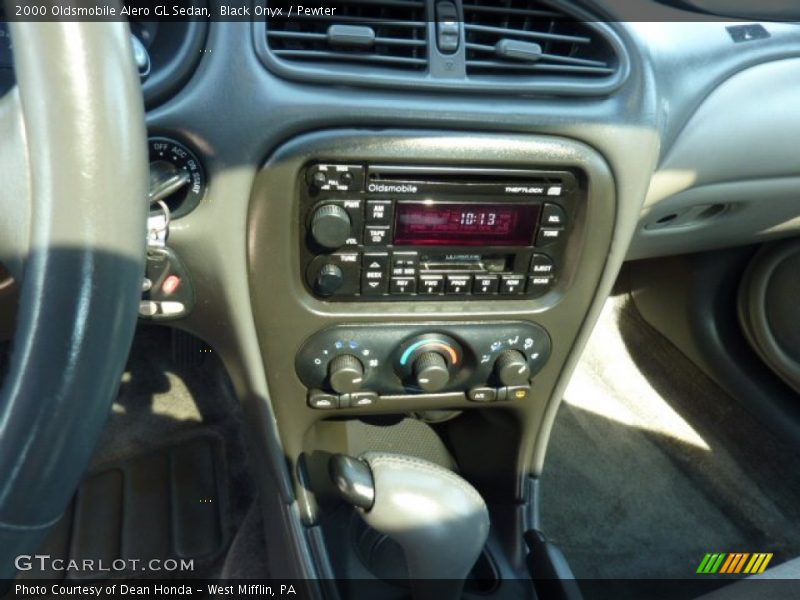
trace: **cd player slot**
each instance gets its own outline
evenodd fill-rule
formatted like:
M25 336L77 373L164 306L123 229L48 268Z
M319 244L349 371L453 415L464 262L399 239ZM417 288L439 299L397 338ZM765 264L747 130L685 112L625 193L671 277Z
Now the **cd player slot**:
M373 166L368 168L368 180L372 182L397 183L424 183L429 185L478 184L525 183L530 185L559 183L563 180L559 177L553 177L551 173L544 174L540 171L520 169L482 169L460 168L385 166Z

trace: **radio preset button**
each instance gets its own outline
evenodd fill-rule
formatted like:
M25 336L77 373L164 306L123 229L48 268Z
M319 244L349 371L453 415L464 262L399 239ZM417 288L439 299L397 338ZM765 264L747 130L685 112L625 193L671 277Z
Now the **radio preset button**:
M447 275L446 286L446 295L461 295L469 293L470 291L472 280L472 275Z
M395 294L400 294L404 295L408 294L412 294L416 292L416 279L410 278L392 277L390 281L390 293Z
M368 200L366 203L366 225L378 225L387 226L391 225L393 214L393 203L389 200Z
M476 295L489 295L497 293L499 288L499 277L496 275L476 275L473 285L472 292Z
M419 294L436 295L444 293L444 277L441 275L434 275L432 276L421 276L419 280Z
M541 247L547 246L560 240L565 231L561 228L555 228L541 227L537 235L536 246Z
M502 275L500 283L500 293L504 295L515 295L523 293L525 282L525 277L521 275Z
M530 272L539 276L548 276L553 274L554 267L552 259L548 255L536 253L531 258Z

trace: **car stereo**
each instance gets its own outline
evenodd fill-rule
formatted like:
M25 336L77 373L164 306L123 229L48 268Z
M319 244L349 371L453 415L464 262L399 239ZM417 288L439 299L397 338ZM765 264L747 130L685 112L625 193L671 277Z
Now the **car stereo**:
M503 169L313 162L301 175L301 266L309 292L325 300L451 299L507 299L540 297L552 289L557 280L577 203L583 195L579 172L521 169Z

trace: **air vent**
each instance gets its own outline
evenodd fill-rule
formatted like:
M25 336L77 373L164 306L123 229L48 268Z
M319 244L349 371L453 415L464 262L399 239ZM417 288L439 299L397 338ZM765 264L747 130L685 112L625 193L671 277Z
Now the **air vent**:
M428 68L426 1L422 0L333 0L324 4L325 11L319 11L315 14L289 14L285 8L280 16L267 16L266 33L268 50L277 58L295 64L328 68L338 65L345 68L356 65L402 72L422 72Z
M464 0L463 7L466 47L466 72L469 77L497 76L534 79L547 77L598 82L618 75L620 61L602 24L580 19L551 4L536 0Z

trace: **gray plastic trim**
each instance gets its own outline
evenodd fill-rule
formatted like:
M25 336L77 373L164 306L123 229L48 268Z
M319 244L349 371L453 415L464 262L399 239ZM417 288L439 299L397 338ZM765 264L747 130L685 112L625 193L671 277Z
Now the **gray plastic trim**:
M800 112L788 108L800 105L800 88L795 84L800 76L800 57L760 64L735 74L720 85L706 98L682 130L655 174L640 219L639 229L628 252L628 259L633 259L697 251L750 243L793 234L800 230L798 180L797 133L800 129ZM697 206L723 204L728 208L713 218L684 227L651 229L653 223L663 216Z
M477 93L508 93L581 96L597 96L611 94L625 83L631 71L631 64L626 46L613 24L597 21L598 17L570 3L559 0L551 0L549 4L580 21L603 37L611 47L618 59L617 69L613 75L595 80L582 79L575 77L538 75L534 77L467 76L465 72L465 40L464 27L460 28L459 50L452 54L442 54L437 47L435 22L428 21L429 69L425 72L411 73L358 65L337 65L333 63L321 63L304 65L276 58L269 49L266 39L266 19L253 20L253 40L256 53L266 67L281 77L318 84L367 86L391 89L412 88L417 91L452 91L465 90ZM427 15L435 14L435 0L427 0ZM457 0L456 5L462 20L463 15L461 2Z
M202 49L206 41L208 26L207 21L186 21L183 25L185 29L177 51L173 52L168 62L152 72L142 85L142 89L147 109L151 108L166 100L183 86L193 74L200 60Z
M747 339L753 349L770 368L786 383L800 394L800 364L785 351L774 334L767 308L767 298L770 283L776 270L787 258L800 253L800 241L792 240L778 245L766 246L753 258L743 276L738 295L738 312L740 323ZM794 299L786 299L790 302Z

